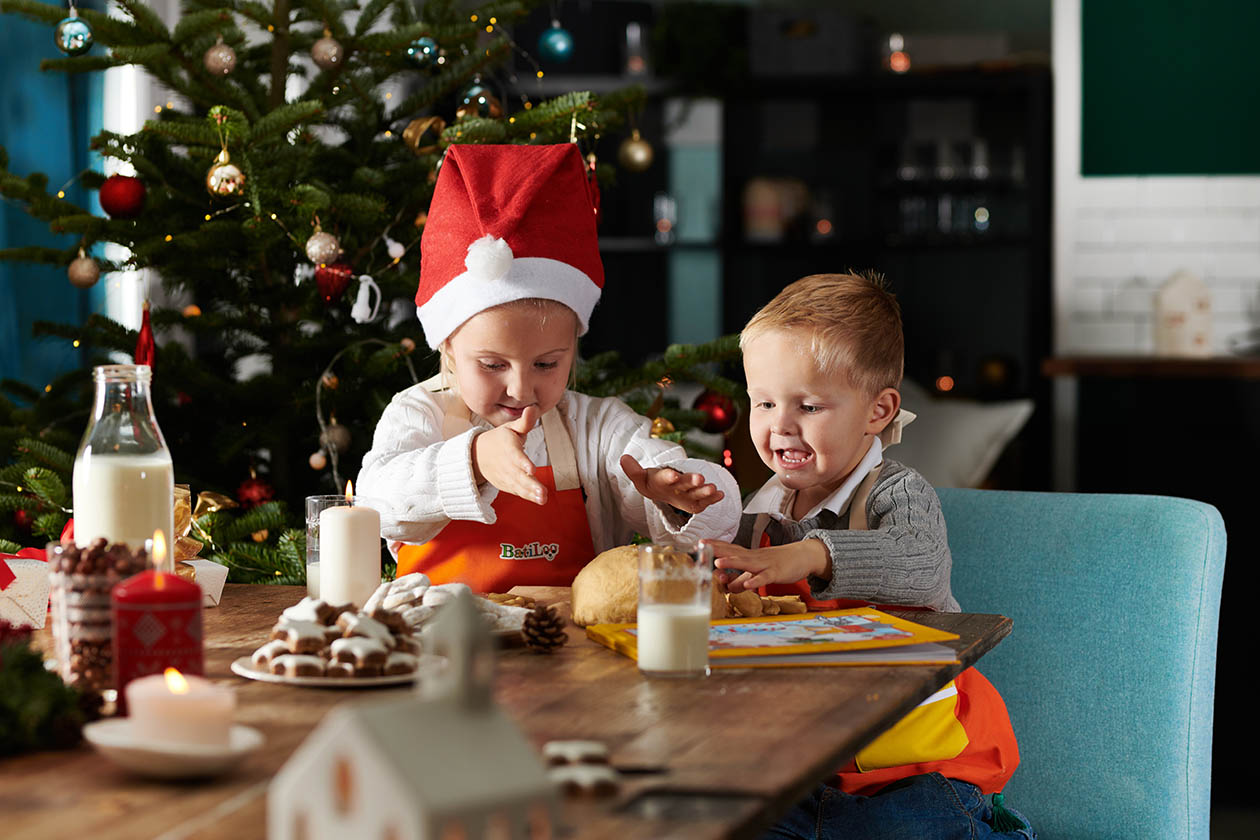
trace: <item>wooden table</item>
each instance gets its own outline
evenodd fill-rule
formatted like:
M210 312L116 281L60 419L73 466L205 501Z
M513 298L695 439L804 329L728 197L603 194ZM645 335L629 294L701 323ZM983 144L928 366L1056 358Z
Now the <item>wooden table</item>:
M961 665L718 670L705 680L649 680L641 676L632 661L588 640L580 628L570 627L570 643L551 656L520 649L507 649L501 655L495 695L536 745L564 737L604 741L627 781L618 795L604 800L567 800L562 810L566 838L755 837L868 742L1009 634L1012 622L1001 615L906 613L907 618L956 633ZM0 762L0 833L7 838L126 838L262 838L265 834L265 797L268 781L330 707L339 702L382 696L404 689L348 690L296 688L246 680L230 674L229 663L260 645L281 609L299 600L305 591L297 587L228 585L220 607L205 611L207 676L237 687L240 722L263 730L268 742L235 772L217 780L173 784L130 777L84 745L76 750L33 754ZM48 644L46 629L36 636L39 644ZM416 733L418 748L423 748L423 729Z

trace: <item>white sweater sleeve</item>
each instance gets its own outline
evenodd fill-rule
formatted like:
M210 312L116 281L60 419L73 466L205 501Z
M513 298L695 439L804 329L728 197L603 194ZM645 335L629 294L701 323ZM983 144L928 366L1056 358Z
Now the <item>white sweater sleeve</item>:
M614 513L618 525L595 535L597 551L625 543L635 531L656 540L667 534L682 534L694 539L732 540L738 529L741 512L741 500L737 484L729 472L720 466L700 459L688 458L680 444L650 437L650 421L615 398L591 399L579 395L570 410L570 420L585 441L576 448L591 460L590 467L597 471L595 485L604 497L599 504L606 513ZM622 470L619 461L623 454L630 454L645 468L667 466L683 472L698 472L724 493L724 498L697 514L687 517L643 497Z
M357 495L381 513L382 535L388 542L422 543L433 536L452 520L469 520L492 524L496 517L491 505L498 491L488 483L479 491L472 470L471 449L475 428L444 441L442 435L444 413L440 402L419 384L397 394L382 415L375 430L372 448L364 457L357 484Z

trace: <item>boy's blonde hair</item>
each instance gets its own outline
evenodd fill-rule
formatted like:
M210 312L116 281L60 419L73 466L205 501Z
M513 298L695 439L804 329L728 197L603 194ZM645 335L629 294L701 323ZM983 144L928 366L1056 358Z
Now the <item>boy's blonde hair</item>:
M772 330L800 329L810 333L808 350L821 373L828 375L844 374L852 386L873 395L886 388L898 388L903 375L904 342L899 303L886 288L883 276L873 271L851 272L847 274L820 274L807 276L787 286L749 320L739 336L742 351L757 337Z

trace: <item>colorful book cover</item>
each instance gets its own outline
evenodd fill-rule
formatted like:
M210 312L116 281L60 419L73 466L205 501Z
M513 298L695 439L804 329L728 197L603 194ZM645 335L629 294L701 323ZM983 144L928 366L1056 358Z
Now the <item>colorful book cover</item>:
M954 649L939 643L959 638L957 634L924 626L872 608L855 608L811 613L716 620L710 623L709 656L711 667L772 667L822 665L939 664L958 662ZM637 628L635 624L602 624L586 628L589 637L620 653L637 659Z

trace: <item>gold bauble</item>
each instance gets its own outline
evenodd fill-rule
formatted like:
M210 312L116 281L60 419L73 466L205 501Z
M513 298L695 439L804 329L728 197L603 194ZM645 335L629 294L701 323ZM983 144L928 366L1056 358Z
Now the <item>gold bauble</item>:
M445 120L438 116L425 116L411 121L403 131L403 139L406 145L418 155L433 153L438 150L441 136L446 127Z
M406 354L411 354L416 349L416 345L415 341L407 337L405 337L399 341L402 351Z
M325 453L321 450L311 454L308 459L308 463L312 470L320 471L326 468L328 462Z
M236 65L237 57L233 48L223 42L221 37L217 43L209 48L203 56L203 63L207 70L215 75L222 76L230 75Z
M457 122L470 118L500 118L503 114L502 104L496 97L490 94L485 94L480 97L458 107L456 111Z
M669 420L662 416L658 416L652 419L650 436L653 438L659 438L666 434L675 432L675 427Z
M100 276L100 266L93 258L86 256L81 248L79 256L70 263L67 270L68 278L72 285L81 289L88 289L97 282Z
M254 542L259 543L265 542L269 538L269 533L268 529L262 529L252 533L251 536Z
M311 52L312 58L318 66L325 70L330 70L341 65L344 55L344 50L341 44L333 38L326 28L324 37L318 40L312 45Z
M618 151L618 161L626 169L636 172L643 172L651 166L654 156L654 150L650 143L642 138L639 131L635 129L630 137L625 139L621 144Z
M418 212L413 222L414 227L422 229L427 222L427 211L421 210L423 211Z
M182 311L183 316L186 318L198 317L202 315L202 310L195 304L188 304Z
M224 149L219 154L214 165L208 170L205 181L206 187L210 194L219 197L230 197L240 194L244 189L246 178L244 174L235 164L231 163L229 153Z

